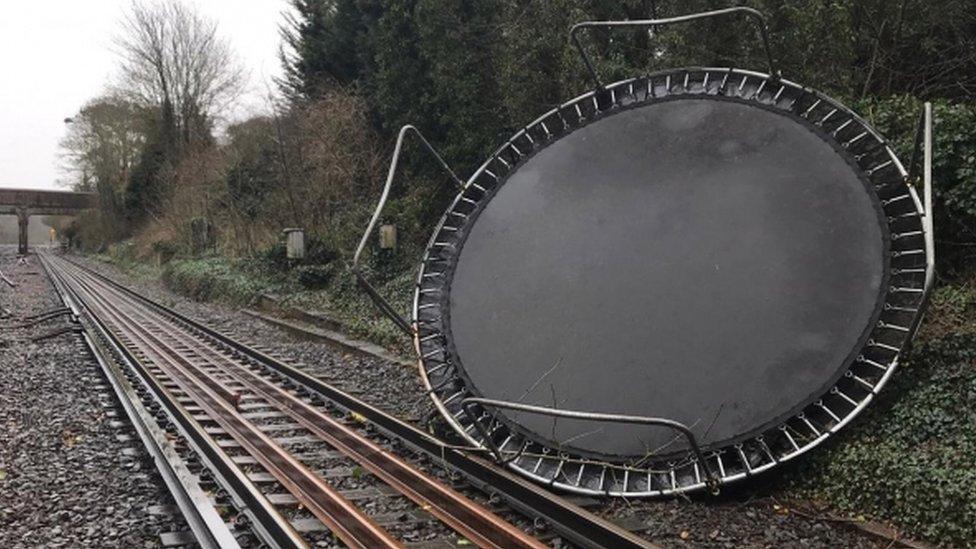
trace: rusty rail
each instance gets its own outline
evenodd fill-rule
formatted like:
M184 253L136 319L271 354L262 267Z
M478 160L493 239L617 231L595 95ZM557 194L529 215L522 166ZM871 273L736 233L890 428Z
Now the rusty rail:
M520 530L479 504L435 480L357 432L300 399L281 387L256 374L245 365L222 354L227 347L203 337L158 311L153 310L116 288L65 262L56 267L68 275L66 279L94 314L107 321L113 335L125 345L148 359L196 403L340 539L351 547L398 547L401 543L244 417L236 408L241 393L230 388L214 372L231 379L251 393L259 396L325 442L349 457L459 533L480 547L546 547L542 543Z

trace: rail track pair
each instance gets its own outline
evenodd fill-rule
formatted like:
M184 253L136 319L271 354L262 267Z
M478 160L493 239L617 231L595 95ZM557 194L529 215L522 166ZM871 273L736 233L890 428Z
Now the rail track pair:
M439 521L445 530L480 547L545 547L546 543L526 531L536 521L553 526L551 532L581 546L647 546L643 540L499 469L478 456L467 456L403 422L273 358L211 330L64 258L46 255L41 259L69 309L85 324L88 338L142 438L156 448L154 458L175 491L183 494L176 498L202 546L234 546L245 524L249 524L262 542L277 546L297 546L332 536L349 547L397 547L416 537L407 530ZM499 497L478 502L422 466L411 463L383 445L389 439L425 454ZM209 472L230 495L233 505L223 507L205 493L185 451L173 447L174 433L186 439ZM394 512L373 516L364 511L364 502L381 497L398 500ZM227 524L225 515L237 507L242 517ZM168 419L175 428L159 428L160 419ZM378 442L364 423L381 432Z

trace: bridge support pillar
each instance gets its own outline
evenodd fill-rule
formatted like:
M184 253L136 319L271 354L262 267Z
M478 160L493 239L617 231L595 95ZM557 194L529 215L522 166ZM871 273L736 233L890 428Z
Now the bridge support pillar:
M18 253L21 255L28 255L28 229L29 215L26 209L19 209L17 212L19 231L18 235L19 239Z

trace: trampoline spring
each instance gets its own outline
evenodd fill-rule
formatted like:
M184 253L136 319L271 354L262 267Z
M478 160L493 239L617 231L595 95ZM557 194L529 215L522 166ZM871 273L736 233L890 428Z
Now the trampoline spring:
M529 448L530 444L527 440L521 446L514 456L505 461L505 463L508 463L516 461L522 458L528 448Z
M710 73L707 71L705 71L702 83L702 87L704 92L708 92L707 91L709 80Z
M590 97L594 110L595 114L600 111L599 102L597 98L596 93ZM615 101L614 96L614 90L610 89L612 90L608 90L611 96L611 105Z
M656 92L653 80L653 77L649 77L647 81L647 93L651 96L649 97L656 98Z
M854 122L854 118L848 120L836 128L832 133L832 135L836 138L841 131Z
M748 459L744 452L742 444L736 444L735 447L742 461L742 462L746 469L747 474L751 474L753 471Z
M889 368L889 367L885 365L873 360L868 358L863 355L858 355L856 362L867 364L875 367L881 370L886 372Z
M768 81L767 80L763 80L757 89L754 95L753 96L754 98L759 99L761 94L765 87Z
M688 94L689 88L689 86L690 72L686 70L683 83L684 92Z
M579 120L581 123L584 119L584 117L578 103L574 105L574 107L576 112Z
M877 325L881 328L890 329L907 333L911 330L906 327L894 324L887 323L883 321L879 321Z
M669 95L672 92L671 87L671 76L672 75L668 74L665 80L665 85L666 91Z
M514 150L519 157L525 156L522 152L514 143L510 143L509 145L510 149Z
M497 181L498 181L499 177L490 170L486 168L486 169L483 170L485 174L486 174Z
M896 258L902 256L917 255L924 254L926 250L918 249L912 250L893 251L891 256ZM911 290L915 290L914 288Z
M574 484L578 488L581 484L583 475L586 464L587 463L580 463L580 464Z
M911 198L909 194L904 194L897 197L889 199L883 200L881 202L882 206L887 206L893 203ZM871 175L874 171L868 170L868 175Z
M523 128L523 134L529 142L530 144L534 145L535 141L530 134L529 128Z
M824 404L823 400L819 400L816 404L818 406L826 412L834 421L838 423L842 420L829 408ZM833 387L830 392L832 394L839 394L839 390L835 387Z
M766 443L763 436L760 436L755 439L760 445L771 461L775 463L778 461Z
M470 185L483 193L487 193L487 189L473 181L472 181Z
M724 75L718 90L719 94L724 93L729 77L732 73L731 67Z
M669 475L671 483L672 490L677 489L677 481L675 471L673 467L669 471ZM625 480L624 489L626 490L627 471L625 469Z
M884 343L878 342L872 339L869 339L866 345L879 348L891 351L895 353L900 353L901 350L897 347L889 345Z
M819 437L822 435L821 431L814 426L808 418L806 418L805 414L801 413L797 417L814 433L815 437Z
M446 405L460 396L464 394L465 391L462 388L462 390L455 393L442 401L442 405Z
M786 85L781 85L780 89L776 93L773 98L774 103L778 102L781 96L785 90L786 89Z
M450 364L447 362L442 362L434 367L427 370L427 376L433 375L443 369L447 368Z
M547 139L552 138L552 134L548 127L544 121L543 121L539 123L546 135Z
M878 171L887 167L893 164L893 161L889 159L889 160L870 169L866 170L867 175L870 176Z
M850 371L846 373L853 379L861 384L870 391L873 392L874 390L874 385L873 385L859 376Z
M456 380L452 377L448 377L430 388L426 393L429 395L436 395L439 391L450 383Z
M829 112L819 121L818 125L822 125L837 112L837 111L836 107Z
M501 155L502 154L497 154L499 155L496 155L495 159L502 163L505 167L509 169L512 167L510 163L505 160Z
M918 236L923 234L923 231L919 230L911 231L903 233L894 233L890 236L894 241L901 238L905 238L913 236Z
M922 268L904 268L902 269L892 269L891 271L892 275L918 274L922 274L926 272L926 269ZM918 309L912 309L910 310L906 310L906 312L916 312ZM889 307L887 303L885 307Z
M743 90L745 85L747 81L747 75L743 75L742 79L737 89L740 93Z
M797 443L794 438L790 433L786 425L782 425L780 429L786 438L793 447L795 451L799 451L800 447Z
M448 214L454 216L464 218L462 219L467 219L468 215L453 210Z
M498 444L498 448L500 451L504 451L504 450L507 445L514 437L514 435L510 434L509 434L499 446Z
M837 387L834 387L831 391L832 394L838 395L853 406L855 407L858 406L858 402L852 399ZM836 416L834 416L835 420L840 421Z
M817 107L822 103L822 99L817 99L810 107L806 109L806 110L801 116L805 118Z
M464 428L464 432L466 433L470 433L472 429L476 429L475 421L480 421L480 417L479 419L474 419L471 424Z
M435 272L425 273L421 276L424 278L434 278L439 277L444 275L444 271L440 271L442 272Z
M601 470L601 472L599 480L599 484L597 488L597 490L602 491L605 483L607 467L604 465Z
M717 462L718 467L721 477L726 477L726 471L722 457L721 453L716 453L715 455Z
M560 106L556 108L556 113L563 125L563 130L567 130L571 127L564 116L563 117L562 108L565 106Z
M855 143L861 139L869 134L869 132L865 131L864 131L845 143L844 144L844 148L848 148Z
M536 462L536 463L531 472L534 474L536 474L541 466L545 458L544 456L540 456Z
M551 486L555 484L556 480L562 472L562 469L565 463L565 460L560 460L554 473L551 477L549 484ZM626 484L624 487L626 491Z

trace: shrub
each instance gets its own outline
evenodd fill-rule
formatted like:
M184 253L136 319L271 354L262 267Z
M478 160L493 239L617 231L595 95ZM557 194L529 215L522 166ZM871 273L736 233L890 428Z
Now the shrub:
M976 454L976 334L950 336L919 346L882 393L879 402L867 409L863 417L828 450L814 453L800 464L793 481L802 493L826 501L855 513L867 514L892 521L916 536L954 546L966 546L976 540L976 470L972 457Z
M937 101L933 103L934 117L933 180L936 244L942 274L957 274L974 255L973 248L976 244L976 105L951 103L946 101ZM890 139L907 168L912 154L916 126L922 102L906 95L861 102L856 109L868 117L883 134Z

